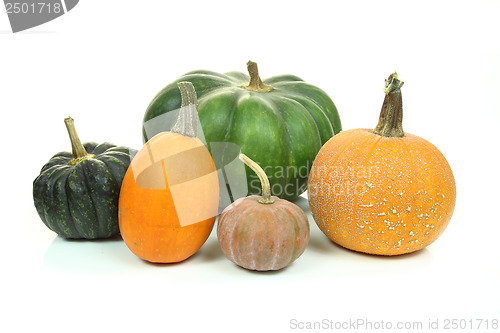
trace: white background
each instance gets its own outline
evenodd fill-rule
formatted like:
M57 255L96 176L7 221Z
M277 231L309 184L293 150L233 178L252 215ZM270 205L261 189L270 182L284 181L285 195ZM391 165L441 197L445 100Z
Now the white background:
M11 34L6 13L0 12L0 97L2 157L2 199L0 301L4 307L0 315L0 332L64 331L181 332L279 332L296 331L290 321L307 322L329 320L336 322L364 319L376 322L421 321L426 329L429 319L439 319L441 327L446 319L500 319L499 180L498 154L500 115L500 90L499 1L248 1L153 1L83 0L65 16L22 33ZM214 231L202 249L188 261L173 265L151 265L135 257L120 239L91 242L62 240L44 226L36 214L32 198L32 182L53 153L70 149L63 118L72 115L82 141L107 141L140 149L142 116L149 102L162 87L189 70L244 71L247 59L258 63L262 78L285 73L295 74L326 91L336 103L345 129L375 127L383 98L384 79L396 69L404 82L404 130L428 139L442 151L454 171L457 187L456 210L448 228L434 244L417 253L389 259L354 253L335 246L321 233L311 218L311 242L303 255L287 269L274 273L255 273L236 267L221 254ZM298 203L307 209L306 199Z

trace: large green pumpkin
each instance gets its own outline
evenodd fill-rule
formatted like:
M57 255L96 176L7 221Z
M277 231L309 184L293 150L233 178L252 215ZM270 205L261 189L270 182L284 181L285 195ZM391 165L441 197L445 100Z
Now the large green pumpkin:
M341 122L336 108L330 97L322 90L293 75L280 75L261 81L256 64L250 61L247 64L250 76L240 72L232 72L221 74L204 70L192 71L182 76L162 89L155 97L147 108L143 121L143 138L145 142L160 132L168 130L173 124L165 124L165 115L180 108L181 98L177 84L180 80L192 82L197 92L199 105L198 110L204 137L216 163L221 159L214 155L212 145L216 142L235 143L242 152L264 168L269 178L273 193L281 198L292 200L307 190L307 181L310 169L317 153L324 143L341 130ZM248 194L260 194L260 184L258 179L248 167L246 173ZM233 151L232 156L237 159L238 154ZM227 163L227 155L223 160Z
M73 152L61 152L53 156L43 167L39 175L33 182L33 198L36 209L41 219L48 228L64 238L83 239L94 239L111 237L119 233L118 218L118 199L123 178L136 151L132 149L107 143L98 144L94 142L81 143L76 133L72 118L66 118L65 122L71 139Z

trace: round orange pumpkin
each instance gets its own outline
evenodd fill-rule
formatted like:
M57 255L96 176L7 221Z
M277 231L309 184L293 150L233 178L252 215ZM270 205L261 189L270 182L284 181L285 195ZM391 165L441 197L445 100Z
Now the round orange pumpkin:
M309 223L307 217L300 207L288 201L275 196L271 196L269 180L261 167L242 153L239 158L256 173L262 183L262 196L254 195L239 199L224 209L219 218L217 229L218 241L225 256L234 263L246 269L261 271L278 270L287 266L297 259L304 251L309 239Z
M177 122L170 132L162 132L151 138L132 160L123 180L119 201L119 226L121 234L126 244L133 253L144 260L156 263L172 263L184 260L200 249L212 231L218 208L219 193L218 178L213 161L206 147L197 137L197 122L196 94L192 83L182 81L179 85L183 101Z
M429 142L417 136L402 132L402 100L401 89L402 83L395 72L386 80L385 97L377 127L373 130L365 129L355 129L342 132L331 139L321 148L313 164L309 180L308 195L312 216L321 230L334 242L349 249L370 254L385 255L396 255L413 252L423 248L435 241L444 231L453 214L456 198L456 187L451 168L440 151Z

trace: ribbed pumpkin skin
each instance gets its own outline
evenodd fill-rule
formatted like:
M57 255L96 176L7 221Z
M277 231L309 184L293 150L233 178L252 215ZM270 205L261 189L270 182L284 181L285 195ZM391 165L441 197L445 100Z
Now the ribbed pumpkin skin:
M417 136L406 133L400 138L379 136L367 129L357 129L342 132L327 142L319 152L311 171L308 194L312 215L318 226L332 241L351 250L380 255L396 255L413 252L423 248L435 241L444 231L452 216L456 199L455 181L450 167L445 158L437 148L429 142Z
M254 195L245 198L241 198L237 200L223 211L219 218L217 229L218 240L222 250L226 257L236 264L247 269L260 271L277 270L282 269L294 261L305 251L309 238L309 225L306 215L298 206L274 196L271 198L276 201L272 204L262 204L257 201L262 197Z
M67 165L73 157L71 152L62 152L53 156L43 168L33 184L33 193L34 203L39 216L48 228L64 238L87 239L107 238L119 234L118 219L118 199L122 180L133 156L137 151L124 147L118 147L110 143L98 144L94 142L89 142L82 144L88 153L96 155L95 158L86 159L75 165Z
M307 178L314 159L321 146L336 133L341 130L341 122L335 105L325 92L293 75L279 75L263 81L268 84L275 88L268 92L253 92L241 86L249 82L249 76L240 72L231 72L224 74L201 70L187 73L160 91L147 108L143 121L143 138L145 142L153 136L166 129L157 128L150 133L146 131L147 123L156 117L179 108L182 101L176 84L180 81L192 82L198 95L198 113L208 148L212 142L230 142L238 145L242 152L261 165L265 165L273 193L283 199L293 200L307 189ZM247 177L249 194L260 194L258 178L247 169Z
M146 261L157 263L171 263L183 261L198 251L208 238L213 228L218 208L218 180L214 165L208 150L199 139L187 137L176 133L164 132L154 137L138 152L124 178L119 201L119 224L121 235L129 249L137 256ZM183 220L180 214L190 220Z

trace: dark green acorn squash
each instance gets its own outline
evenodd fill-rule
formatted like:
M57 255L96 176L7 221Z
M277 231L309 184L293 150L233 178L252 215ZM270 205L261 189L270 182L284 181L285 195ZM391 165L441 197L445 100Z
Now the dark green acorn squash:
M87 239L107 238L119 234L118 217L118 199L122 181L132 158L136 151L132 149L107 143L98 144L94 142L81 143L75 130L73 118L66 118L65 121L72 144L73 152L61 152L55 155L42 168L39 176L33 182L33 196L36 209L40 217L48 228L64 238Z
M181 97L176 84L181 81L192 82L197 92L199 105L198 109L199 117L205 140L218 168L217 161L223 159L227 163L227 158L221 158L214 153L212 146L215 142L235 143L243 153L260 165L264 167L270 181L273 193L283 199L292 200L307 190L307 181L310 169L317 153L324 143L341 130L341 122L336 108L333 102L325 92L293 75L280 75L261 81L256 64L250 61L247 64L250 76L239 72L231 72L224 74L203 70L189 72L168 85L159 92L147 108L143 121L143 139L145 143L159 132L170 130L166 126L165 115L180 108ZM248 195L260 193L260 184L258 179L248 167L246 172ZM232 152L232 156L236 159L240 152Z

